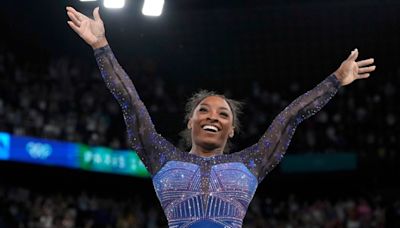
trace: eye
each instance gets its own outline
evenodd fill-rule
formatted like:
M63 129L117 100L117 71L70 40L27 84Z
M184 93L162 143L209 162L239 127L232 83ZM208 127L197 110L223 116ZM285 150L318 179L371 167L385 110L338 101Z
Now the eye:
M221 112L220 115L224 117L229 117L229 114L226 112Z
M207 109L204 107L200 107L199 110L199 112L207 112Z

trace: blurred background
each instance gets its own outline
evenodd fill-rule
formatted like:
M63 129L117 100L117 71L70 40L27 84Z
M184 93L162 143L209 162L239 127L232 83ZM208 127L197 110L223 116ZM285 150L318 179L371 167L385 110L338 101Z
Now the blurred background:
M118 105L103 83L91 49L68 27L65 7L69 5L88 15L99 5L109 42L120 63L132 78L141 97L148 109L159 133L178 146L183 146L178 134L187 125L183 122L185 101L199 89L214 90L245 103L241 133L234 137L234 152L256 143L275 116L294 99L313 87L337 69L354 48L360 49L360 59L374 57L377 69L368 80L361 80L341 89L331 102L316 115L302 123L297 130L282 164L269 174L259 187L244 222L245 227L400 227L400 158L399 152L400 127L399 123L400 109L398 104L400 79L400 2L396 0L252 0L209 1L199 0L166 0L162 15L158 17L148 17L141 14L142 0L128 0L123 9L105 9L100 2L83 2L67 0L49 1L20 1L3 1L0 10L0 191L0 227L167 227L167 223L153 189L150 179L108 169L89 166L67 168L62 159L57 163L24 156L24 143L35 142L48 149L57 144L62 152L65 145L80 146L86 148L104 148L97 154L112 157L117 153L131 154L126 141L124 121ZM62 157L61 153L53 147L53 155ZM86 149L96 155L95 149Z

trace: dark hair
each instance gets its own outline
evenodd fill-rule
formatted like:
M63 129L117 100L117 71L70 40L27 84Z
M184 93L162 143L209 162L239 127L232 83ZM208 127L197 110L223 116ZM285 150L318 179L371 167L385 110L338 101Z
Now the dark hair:
M238 117L241 116L243 103L232 99L230 99L221 94L219 94L213 91L204 90L200 90L192 95L188 100L185 107L185 117L184 122L187 124L193 114L195 109L202 101L208 97L213 96L219 97L225 100L228 104L232 112L233 116L233 125L235 133L240 133L240 123ZM180 132L180 136L183 138L184 146L189 149L192 145L191 133L190 129L186 129ZM224 149L224 152L228 152L231 146L231 141L230 143L229 139Z

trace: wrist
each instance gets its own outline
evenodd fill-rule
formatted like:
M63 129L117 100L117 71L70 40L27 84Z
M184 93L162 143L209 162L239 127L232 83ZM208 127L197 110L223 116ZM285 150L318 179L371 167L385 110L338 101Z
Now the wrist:
M101 48L108 45L108 42L106 38L104 37L106 36L101 36L103 37L99 38L99 40L92 44L91 45L92 48L95 49Z
M343 80L344 78L342 72L339 70L338 70L334 72L334 75L339 82L342 87L344 85Z

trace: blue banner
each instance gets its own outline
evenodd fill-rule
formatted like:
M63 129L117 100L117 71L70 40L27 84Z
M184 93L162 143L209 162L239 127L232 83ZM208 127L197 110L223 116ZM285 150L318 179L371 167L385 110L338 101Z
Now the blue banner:
M0 160L7 160L42 165L64 167L76 169L81 169L89 171L102 172L143 177L150 176L137 154L131 150L115 150L104 147L92 147L82 144L64 142L53 140L49 140L31 137L13 136L7 133L0 132Z
M7 133L0 132L0 160L8 160L9 158L10 140L10 135Z
M11 138L11 148L10 153L9 160L25 162L38 164L51 165L74 168L79 168L79 165L77 161L77 153L76 144L71 143L59 142L58 141L41 139L29 137L15 137L15 136Z

